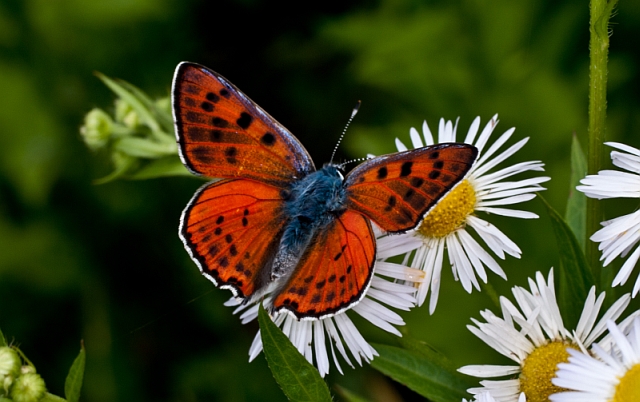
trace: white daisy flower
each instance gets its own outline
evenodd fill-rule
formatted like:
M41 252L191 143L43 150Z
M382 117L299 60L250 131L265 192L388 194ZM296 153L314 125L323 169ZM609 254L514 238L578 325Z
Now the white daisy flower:
M574 350L569 350L570 356L567 363L559 364L556 377L551 381L557 386L567 390L550 396L550 400L554 402L581 402L636 401L640 400L640 318L635 317L627 334L611 320L607 321L608 332L614 340L614 349L608 352L597 344L592 347L593 356Z
M533 199L536 191L546 190L540 184L551 179L545 176L507 182L508 177L528 171L544 171L542 161L522 162L488 173L494 168L521 149L529 139L525 138L502 151L497 151L512 137L515 127L508 130L488 147L489 138L498 122L496 114L478 135L481 118L474 119L463 142L477 146L479 152L478 159L467 175L466 179L461 182L431 210L420 226L411 233L419 245L412 257L411 266L426 271L426 277L418 292L418 304L422 305L431 290L429 313L434 313L438 297L445 250L455 279L460 281L465 290L470 293L474 287L481 290L476 276L486 283L487 277L484 266L506 280L506 275L498 263L470 233L469 229L473 229L491 251L501 259L505 259L505 253L520 259L521 249L494 225L476 215L477 211L504 216L527 219L538 218L535 213L504 207ZM411 141L414 148L446 142L456 142L457 125L441 118L436 142L425 120L423 124L424 142L415 127L410 130ZM396 145L399 151L408 149L400 140L396 138Z
M552 394L562 390L550 382L555 374L558 363L567 361L568 357L567 347L585 351L605 330L607 320L616 320L630 302L629 294L623 295L604 314L600 320L596 323L605 295L603 291L596 299L595 286L590 290L576 329L572 331L565 328L556 299L552 268L546 281L540 272L536 273L536 281L529 279L530 291L517 286L512 289L518 307L504 297L500 297L502 317L498 317L488 310L480 312L486 323L473 319L474 326L469 324L468 329L495 350L517 363L516 365L469 365L458 369L462 373L482 378L508 377L505 379L480 381L482 387L468 389L473 394L488 392L499 402L516 402L521 391L529 401L544 401Z
M611 157L614 165L629 172L624 172L613 170L602 170L596 175L589 175L581 180L582 185L576 188L588 197L597 199L612 198L640 198L640 150L620 143L608 142L604 144L623 151L611 151ZM603 228L594 233L590 239L595 242L600 243L598 248L603 252L601 258L605 267L618 256L625 258L640 240L640 210L633 213L603 222ZM614 279L612 286L622 285L627 281L640 256L640 247L637 247L627 259ZM634 298L640 290L640 275L634 286L632 293Z
M349 317L346 310L332 316L317 320L299 320L287 312L282 312L272 318L302 355L312 364L316 366L323 377L329 372L330 364L327 342L330 348L332 359L339 372L343 373L335 350L353 368L349 355L361 366L365 363L369 363L377 354L374 348L365 340ZM374 227L377 237L377 258L371 283L361 301L350 309L378 327L397 336L402 336L395 326L405 325L403 319L395 312L386 306L401 310L408 310L416 305L415 290L424 277L424 272L398 264L382 261L392 256L407 252L407 245L396 241L392 237L384 236ZM258 312L258 302L247 305L240 305L241 299L232 298L224 304L230 306L237 306L233 314L240 313L241 322L245 324L257 318ZM259 330L249 350L249 361L254 360L260 353L263 347ZM267 306L270 299L268 295L263 302Z

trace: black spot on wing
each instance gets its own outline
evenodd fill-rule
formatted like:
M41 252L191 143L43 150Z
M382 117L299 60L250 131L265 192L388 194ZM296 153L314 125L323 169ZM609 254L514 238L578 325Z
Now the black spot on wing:
M392 196L389 197L387 204L386 208L385 206L385 211L389 212L390 211L394 208L397 202L397 201L396 197L392 195Z
M433 180L437 179L440 175L442 173L438 170L433 170L429 173L428 177Z
M209 91L206 95L206 99L211 102L216 103L220 100L220 98L217 94L210 92Z
M402 164L401 169L400 177L405 177L410 175L412 171L413 162L411 161L407 161Z
M382 167L378 169L377 174L377 179L381 180L386 178L388 174L388 171L386 167Z
M219 93L221 96L228 99L231 95L229 91L226 89L224 88L220 90Z
M237 148L233 147L228 147L225 151L225 156L228 163L233 164L237 163L237 158L236 160L237 152Z
M222 118L218 117L214 117L211 121L212 124L216 127L222 128L226 128L229 126L229 122L226 120Z
M249 114L245 112L242 112L236 122L241 128L246 129L250 126L253 121L253 117Z
M276 140L275 134L268 132L261 137L261 141L264 145L271 146L275 144Z
M195 161L196 161L202 164L208 164L213 163L214 159L210 153L208 148L203 146L197 146L199 147L194 147L191 151L191 155Z
M214 106L212 103L205 101L201 103L201 109L207 112L211 112L214 110Z
M412 177L410 180L411 187L412 186L417 188L420 187L424 184L424 179L417 177Z

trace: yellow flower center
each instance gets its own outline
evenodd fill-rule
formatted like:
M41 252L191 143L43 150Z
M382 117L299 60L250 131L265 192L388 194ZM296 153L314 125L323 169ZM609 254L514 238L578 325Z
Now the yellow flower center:
M568 362L569 355L566 348L575 346L561 341L554 341L536 348L523 362L521 374L519 378L520 386L520 391L524 392L526 396L527 402L545 402L549 401L549 396L554 393L566 391L566 389L553 385L551 381L555 375L558 363Z
M466 219L474 210L476 202L476 195L473 187L468 180L464 180L457 185L451 192L441 199L429 214L424 219L417 230L423 237L430 238L441 238L448 235L463 225Z
M613 397L612 402L631 402L640 401L640 364L635 364L632 368L628 370L620 380L619 384L616 386L614 398Z

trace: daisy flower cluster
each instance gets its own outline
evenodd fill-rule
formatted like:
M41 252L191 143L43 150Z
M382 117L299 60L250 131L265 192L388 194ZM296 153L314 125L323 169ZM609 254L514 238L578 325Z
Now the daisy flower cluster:
M529 171L543 171L543 164L538 161L523 162L492 171L497 166L512 156L526 144L528 137L500 151L515 131L512 127L491 143L490 138L498 122L496 114L480 132L480 118L475 118L463 142L477 146L480 154L466 178L438 203L416 230L400 235L388 235L376 229L377 257L372 284L361 301L349 310L318 320L299 320L288 314L282 313L272 317L302 355L317 368L322 376L328 374L332 360L338 371L342 373L338 355L349 365L368 363L377 355L375 349L366 341L349 316L351 310L376 326L390 333L401 336L396 327L404 324L403 318L391 309L406 310L423 303L430 289L431 293L430 312L436 307L445 248L455 276L467 291L480 288L476 276L487 282L485 267L506 279L504 271L484 247L468 233L467 227L473 228L489 250L503 260L507 254L520 258L520 248L494 225L474 215L476 211L492 214L526 219L537 218L532 212L504 207L530 200L535 197L534 191L545 190L540 184L550 179L544 176L514 181L506 180L514 175ZM456 141L457 124L441 119L436 142L425 120L423 127L423 140L415 129L410 130L412 145L416 147ZM231 298L225 305L233 307L244 324L257 318L258 304L241 305L239 300ZM263 349L259 331L249 350L249 360L255 359ZM403 265L386 261L393 256L405 256ZM399 141L395 140L399 151L408 149Z
M559 364L556 376L552 381L557 386L563 388L567 391L554 394L549 399L554 402L636 401L640 400L640 317L635 316L625 334L625 329L623 325L616 325L611 319L606 323L612 340L611 349L607 350L597 344L592 347L593 356L576 350L569 350L570 356L567 363Z
M599 199L622 198L640 198L640 150L621 143L608 142L604 144L616 149L610 153L613 164L626 171L608 170L602 170L596 175L589 175L581 180L582 185L576 188L588 197ZM640 257L640 247L636 247L640 239L640 210L601 223L603 228L592 235L590 239L595 242L599 243L599 248L602 252L602 260L605 267L617 257L628 257L614 279L612 286L624 285L629 278ZM632 291L634 298L640 290L640 276L638 276ZM628 255L635 247L634 252Z
M524 393L528 401L547 401L550 396L563 390L562 386L553 381L559 363L567 362L571 350L586 352L591 345L604 334L608 322L616 321L630 302L630 297L627 293L621 297L597 320L605 297L604 291L596 297L595 287L592 287L584 304L583 310L576 328L571 330L565 327L558 305L554 288L553 268L551 269L547 279L538 271L535 280L529 279L529 290L516 286L512 290L517 306L503 296L500 300L502 312L502 318L487 310L480 312L485 322L473 319L474 325L467 326L471 332L498 352L517 363L513 365L471 365L462 367L458 370L465 374L485 379L480 382L482 387L468 389L471 394L478 395L488 391L497 402L517 402L520 394ZM507 378L487 381L486 378Z

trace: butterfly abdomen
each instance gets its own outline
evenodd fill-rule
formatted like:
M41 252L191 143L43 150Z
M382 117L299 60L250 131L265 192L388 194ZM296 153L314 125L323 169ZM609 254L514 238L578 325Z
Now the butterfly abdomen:
M293 185L288 199L285 205L285 214L291 218L285 229L272 269L272 279L276 279L290 274L295 268L305 250L317 232L331 223L333 219L346 209L346 195L343 185L343 177L335 166L326 166L320 170L310 174L297 182Z

